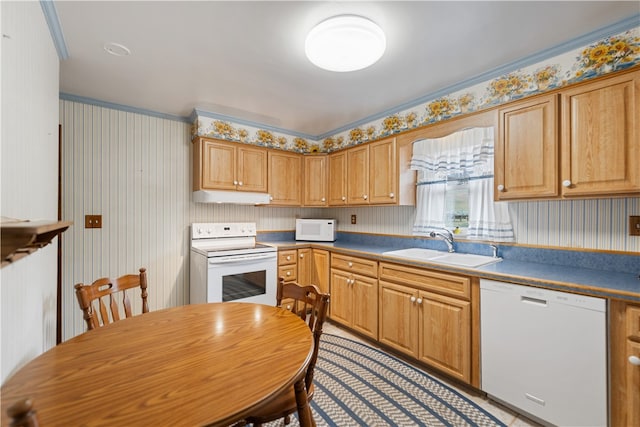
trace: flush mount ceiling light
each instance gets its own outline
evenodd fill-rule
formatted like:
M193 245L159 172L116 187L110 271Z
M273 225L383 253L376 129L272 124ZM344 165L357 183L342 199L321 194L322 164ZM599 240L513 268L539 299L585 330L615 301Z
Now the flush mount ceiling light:
M377 24L366 18L354 15L339 15L321 22L310 31L305 42L305 51L309 60L318 67L331 71L346 72L363 69L373 64L380 59L386 49L386 38L384 32Z
M125 46L121 44L117 43L109 42L104 45L104 50L110 54L116 56L127 56L131 54L131 51Z

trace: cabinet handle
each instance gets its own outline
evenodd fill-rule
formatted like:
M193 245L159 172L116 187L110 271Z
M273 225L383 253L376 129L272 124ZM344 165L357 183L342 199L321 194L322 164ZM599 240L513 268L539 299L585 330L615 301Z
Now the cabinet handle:
M501 184L497 186L497 190L501 192L505 191L505 189L504 185Z
M291 256L290 255L286 257L287 262L288 261L291 260Z
M243 182L241 181L239 181L238 185L241 186L243 186Z
M368 199L368 197L365 193L365 195L363 195L363 199L366 200Z
M343 195L341 198L342 201L345 201L346 199L345 195L344 197Z
M326 200L323 196L321 199L322 202L325 202Z
M273 201L273 196L270 196L270 201Z
M640 366L640 357L639 357L632 355L631 357L630 355L628 359L631 364L635 366Z
M416 302L416 298L415 296L411 296L410 299L410 300L412 303Z
M299 256L301 259L304 258L304 254L301 253Z
M288 276L292 275L291 274L291 272L289 271L285 274Z
M419 298L416 300L417 304L422 304L423 300L422 298Z
M393 192L389 194L390 199L391 198L394 198L395 196L395 195Z
M238 185L238 181L234 180L233 183L234 185Z
M573 185L572 184L570 180L564 180L562 183L563 186L567 188L569 188Z
M350 268L354 265L353 264L352 262L349 262L348 265Z

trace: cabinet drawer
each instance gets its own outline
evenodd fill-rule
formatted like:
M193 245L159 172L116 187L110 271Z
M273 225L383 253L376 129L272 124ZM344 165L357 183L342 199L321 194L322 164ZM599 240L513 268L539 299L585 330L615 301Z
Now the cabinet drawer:
M296 281L297 279L297 270L296 265L288 265L286 266L279 266L278 269L278 277L283 277L286 282L292 281Z
M282 265L295 264L296 262L296 257L297 253L295 249L291 250L278 251L278 265Z
M377 277L377 261L344 255L331 253L331 267L345 271L355 273L357 273L371 277Z
M640 340L640 306L628 306L626 310L626 329L628 337L633 339Z
M470 299L471 279L467 277L437 272L422 269L399 265L386 263L380 263L379 274L379 278L393 282L414 287L418 289L433 291L443 294L461 298Z

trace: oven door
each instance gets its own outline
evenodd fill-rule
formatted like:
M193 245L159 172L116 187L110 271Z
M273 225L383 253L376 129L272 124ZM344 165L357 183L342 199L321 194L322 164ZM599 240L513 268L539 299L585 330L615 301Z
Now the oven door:
M207 302L248 302L272 305L276 304L277 251L267 253L212 257L208 259Z

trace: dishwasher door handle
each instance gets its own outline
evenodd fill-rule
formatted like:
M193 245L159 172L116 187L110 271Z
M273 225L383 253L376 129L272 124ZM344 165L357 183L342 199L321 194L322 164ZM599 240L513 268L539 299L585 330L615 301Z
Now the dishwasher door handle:
M530 304L543 307L547 307L547 300L539 299L526 296L521 296L521 302L523 303Z

